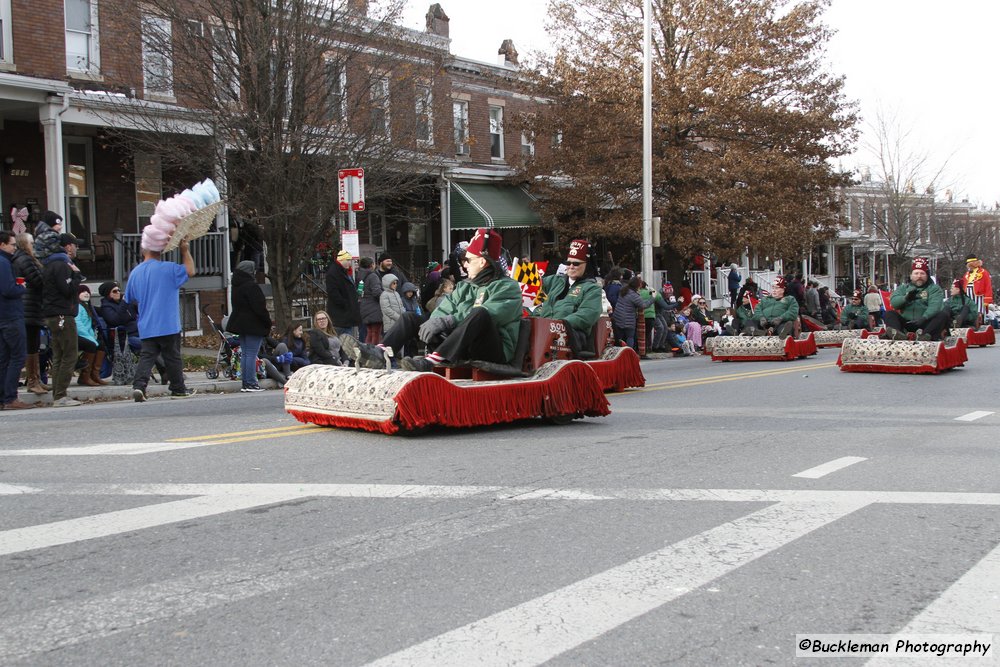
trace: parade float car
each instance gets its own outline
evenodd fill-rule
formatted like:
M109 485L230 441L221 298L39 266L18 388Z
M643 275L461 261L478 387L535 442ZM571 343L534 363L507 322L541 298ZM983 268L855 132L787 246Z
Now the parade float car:
M634 349L612 346L610 321L603 316L594 329L594 351L583 359L574 359L568 345L566 324L562 321L528 317L522 319L512 365L475 362L438 367L433 373L314 365L296 371L285 386L285 410L301 422L387 433L416 433L433 426L475 427L541 417L558 424L578 418L610 415L610 407L603 391L645 386L645 381Z
M949 336L963 339L968 347L976 346L981 347L985 347L996 343L996 338L995 331L992 326L984 325L977 328L972 327L964 328L956 328L950 329Z
M837 363L841 370L847 372L897 373L918 374L937 374L942 371L961 366L968 360L965 339L952 336L943 341L894 340L882 339L875 334L867 335L860 338L851 338L844 340Z
M782 361L793 360L817 354L817 345L814 332L783 337L775 336L719 336L712 338L711 357L712 361Z

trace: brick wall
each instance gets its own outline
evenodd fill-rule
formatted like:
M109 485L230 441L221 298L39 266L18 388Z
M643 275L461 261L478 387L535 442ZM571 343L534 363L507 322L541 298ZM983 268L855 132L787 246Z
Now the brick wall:
M11 0L14 59L18 73L46 78L62 80L66 78L65 54L64 11L63 0Z

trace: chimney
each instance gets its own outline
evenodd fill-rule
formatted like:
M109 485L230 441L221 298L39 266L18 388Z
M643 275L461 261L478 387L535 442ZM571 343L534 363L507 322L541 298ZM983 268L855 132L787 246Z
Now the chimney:
M348 10L352 13L366 18L368 14L368 0L347 0L347 4Z
M449 17L447 16L439 3L435 3L430 6L426 16L426 32L443 37L449 38Z
M511 67L515 67L518 66L518 53L512 39L505 39L502 43L498 51L498 60L500 65Z

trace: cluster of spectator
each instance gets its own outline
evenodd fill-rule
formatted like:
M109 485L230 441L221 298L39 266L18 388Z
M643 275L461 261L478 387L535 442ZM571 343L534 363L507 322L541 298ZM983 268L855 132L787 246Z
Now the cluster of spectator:
M40 397L52 393L52 406L62 407L81 405L67 393L75 371L79 370L78 385L99 386L107 383L101 372L111 351L109 331L123 337L122 346L141 355L133 379L133 395L137 401L145 401L145 390L154 366L160 370L161 380L169 382L171 397L185 397L193 393L185 387L180 352L180 319L177 305L180 287L195 271L186 240L180 243L183 264L160 262L160 253L143 249L144 261L132 270L125 295L114 281L100 285L101 306L95 307L84 276L74 261L81 242L71 234L62 232L62 216L48 210L35 228L35 234L0 231L0 373L2 410L27 409L38 405L19 400L17 392L22 369L27 390ZM42 334L47 332L50 384L42 383Z

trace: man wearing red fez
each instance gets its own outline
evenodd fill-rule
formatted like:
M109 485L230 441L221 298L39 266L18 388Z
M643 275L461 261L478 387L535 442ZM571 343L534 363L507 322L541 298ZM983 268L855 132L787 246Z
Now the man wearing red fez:
M448 298L442 300L424 323L412 313L405 313L385 336L382 346L362 344L349 337L341 337L344 348L362 367L385 368L383 349L390 346L396 352L415 337L425 343L430 351L426 356L405 357L399 363L404 370L425 372L432 371L436 365L449 365L459 361L478 360L507 365L511 362L518 334L522 299L519 284L505 274L500 265L503 238L495 229L479 228L464 252L461 261L469 278L459 282Z
M753 313L755 322L759 325L759 329L752 328L751 332L755 335L776 335L783 338L792 335L795 323L799 316L798 302L793 296L785 294L786 286L786 279L780 275L774 279L770 295L761 299Z
M596 280L596 263L591 256L591 246L588 241L579 239L571 241L565 264L567 268L565 274L543 277L542 290L547 298L531 315L565 321L570 333L568 342L574 353L578 355L582 352L594 352L592 330L602 313L602 291Z
M915 331L919 340L940 340L950 324L950 312L944 308L944 293L940 286L930 280L928 258L917 257L912 261L910 279L897 287L890 296L890 304L894 310L885 312L884 321L887 327L886 336L896 340L907 340L906 332Z
M840 318L840 329L867 329L869 322L869 311L863 302L863 295L861 290L854 290L848 304L843 308Z

